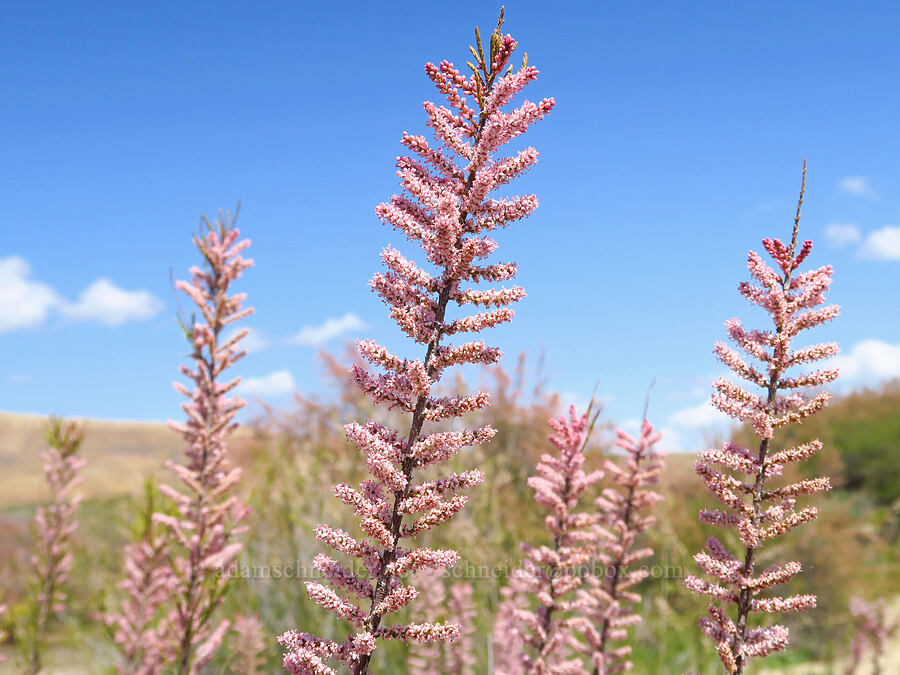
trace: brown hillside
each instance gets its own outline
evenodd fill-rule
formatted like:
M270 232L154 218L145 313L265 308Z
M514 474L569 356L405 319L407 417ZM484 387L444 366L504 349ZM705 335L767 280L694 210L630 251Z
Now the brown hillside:
M84 484L80 493L93 496L107 496L139 490L145 476L159 472L165 460L176 457L182 445L178 436L161 423L89 421L85 421L86 435L81 452L88 462L83 472ZM44 434L48 419L38 416L0 413L0 507L35 503L46 495L39 452L45 447Z

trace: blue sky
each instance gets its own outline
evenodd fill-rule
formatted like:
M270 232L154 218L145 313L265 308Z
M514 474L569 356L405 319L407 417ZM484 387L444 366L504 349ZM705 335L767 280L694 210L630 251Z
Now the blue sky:
M169 388L184 348L175 323L170 271L182 278L195 257L189 240L202 214L243 201L241 222L257 264L241 282L257 312L251 323L259 346L240 367L252 394L286 406L292 384L307 392L322 388L318 349L341 350L345 340L373 336L398 349L404 341L367 285L385 243L407 245L377 221L373 207L398 190L393 165L402 131L426 133L421 101L438 98L421 69L427 60L465 62L474 24L489 32L499 7L463 0L437 9L433 3L143 3L23 3L7 7L0 31L0 148L0 350L0 410L126 419L177 418L178 396ZM756 318L735 290L745 273L746 251L766 236L789 236L803 157L810 163L802 235L818 242L809 263L835 265L832 300L844 306L843 316L816 337L841 341L846 389L900 374L900 150L897 28L900 7L892 3L566 3L508 2L506 26L542 73L527 97L555 96L558 108L526 136L542 160L513 190L536 192L542 203L535 216L500 234L498 259L518 261L528 294L513 324L487 337L505 350L510 367L517 352L545 353L547 384L582 402L599 380L609 415L621 422L639 415L648 383L658 377L651 413L677 447L692 447L713 418L703 404L718 369L710 350L729 317Z

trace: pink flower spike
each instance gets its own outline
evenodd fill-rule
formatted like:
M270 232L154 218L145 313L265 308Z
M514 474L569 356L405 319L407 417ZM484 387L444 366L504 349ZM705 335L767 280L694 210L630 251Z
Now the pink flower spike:
M360 450L370 477L357 487L341 482L333 492L359 519L359 538L321 524L315 531L318 539L338 552L362 561L362 570L319 555L316 563L334 589L310 583L310 597L349 624L346 641L332 642L293 630L282 635L285 668L293 673L331 673L335 662L345 665L353 675L366 675L374 648L383 640L441 643L459 638L460 625L428 620L407 625L391 623L391 614L407 606L416 616L418 590L407 582L411 574L442 570L458 562L456 551L418 547L410 541L458 515L469 498L461 493L480 484L485 476L478 470L463 470L422 481L422 469L436 470L464 448L487 442L497 432L490 427L462 429L458 418L491 405L488 392L447 393L439 388L443 373L455 365L498 363L502 352L476 336L455 344L448 341L460 334L476 333L512 320L510 305L526 297L522 287L476 288L481 282L503 283L517 275L516 264L483 262L499 245L488 233L530 215L537 206L537 198L491 196L537 163L537 150L525 147L510 157L497 156L499 149L551 111L552 98L506 110L517 93L538 76L534 67L506 70L516 42L500 32L502 17L486 51L479 43L472 76L466 78L448 61L426 64L425 71L448 105L423 104L435 141L404 132L401 142L411 153L395 160L402 193L377 206L375 215L419 245L422 253L415 261L389 246L380 253L385 269L369 282L402 332L423 348L418 358L405 358L370 339L357 342L364 363L353 366L350 377L374 404L383 405L406 418L401 429L391 431L372 420L345 424L345 434Z
M837 317L838 307L818 308L831 281L832 268L828 266L793 275L812 250L812 241L805 241L797 253L797 237L807 169L804 161L804 177L790 244L774 239L763 239L763 246L776 265L770 268L757 253L749 253L748 266L753 282L741 282L739 292L751 302L763 308L772 318L773 327L767 331L746 330L736 318L725 323L729 336L754 364L720 342L715 347L716 356L737 376L760 390L756 393L724 379L716 380L712 404L739 422L747 424L760 440L752 451L728 442L720 449L701 451L694 468L710 490L725 506L725 511L700 511L700 522L736 531L744 550L739 555L730 554L719 540L710 536L705 552L698 553L694 560L714 581L688 576L684 583L691 591L713 598L709 617L701 620L701 630L715 642L718 655L727 672L741 675L751 658L761 658L788 647L788 630L781 625L753 629L749 624L750 613L779 613L810 610L816 606L815 595L762 598L754 597L759 591L784 584L802 571L797 561L773 566L760 573L756 571L757 553L765 542L817 517L816 507L796 508L796 497L830 490L828 477L804 480L775 489L767 488L767 482L782 475L785 464L809 458L823 447L817 440L795 448L773 450L776 433L786 425L799 422L822 409L830 398L826 392L807 392L837 379L837 369L823 369L791 375L791 368L835 356L838 350L835 343L794 348L790 342L803 330ZM725 607L736 607L735 620L726 617Z

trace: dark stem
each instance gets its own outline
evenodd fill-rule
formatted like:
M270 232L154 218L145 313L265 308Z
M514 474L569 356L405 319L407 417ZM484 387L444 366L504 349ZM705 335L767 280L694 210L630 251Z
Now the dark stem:
M406 479L406 487L395 492L390 525L390 530L393 546L383 552L366 626L367 630L374 633L380 625L383 616L375 612L375 608L387 594L387 587L390 576L387 571L390 565L396 561L403 516L399 511L399 506L409 495L413 487L412 477L415 464L414 459L410 454L411 447L419 440L425 420L425 413L428 397L420 394L417 398L402 458L401 468ZM450 298L450 294L454 279L446 278L440 290L435 315L435 323L442 327ZM424 365L429 377L436 373L432 360L443 336L443 328L438 328L436 334L427 347ZM353 671L354 675L367 675L372 655L361 655ZM482 111L475 131L473 145L477 145L488 116ZM467 195L476 176L476 169L471 169L466 179L462 199ZM460 225L464 225L469 212L462 211L459 219ZM463 229L456 243L457 248L462 246ZM494 82L490 77L488 87Z
M624 548L621 554L614 560L612 576L607 576L607 584L606 591L614 602L618 597L618 586L624 566L623 564L625 553ZM625 532L629 529L633 513L633 501L635 489L635 485L629 485L626 498L626 506L623 517L623 521L625 525ZM607 639L611 621L609 617L604 617L601 626L601 636L598 648L599 653L605 656ZM640 452L635 459L635 467L632 476L638 471L643 456ZM646 415L649 402L649 391L644 411L644 420L646 423ZM599 667L595 666L591 675L599 675Z

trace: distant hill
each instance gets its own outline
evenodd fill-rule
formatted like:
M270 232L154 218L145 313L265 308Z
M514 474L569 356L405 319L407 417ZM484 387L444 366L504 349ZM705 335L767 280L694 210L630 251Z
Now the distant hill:
M866 389L837 397L820 413L799 424L778 431L776 437L779 447L796 446L818 437L824 444L823 451L816 457L803 463L802 470L807 475L829 475L836 487L865 494L882 504L893 504L900 499L900 380L893 380L876 389ZM752 432L746 428L739 432L736 442L753 444Z
M81 493L93 496L107 496L139 490L145 476L159 472L165 460L176 457L181 451L182 443L178 435L161 423L119 422L87 420L86 424L86 436L81 452L88 462L83 472L85 481ZM47 417L6 413L0 413L0 507L33 503L43 498L46 492L39 453L46 445L44 439Z

